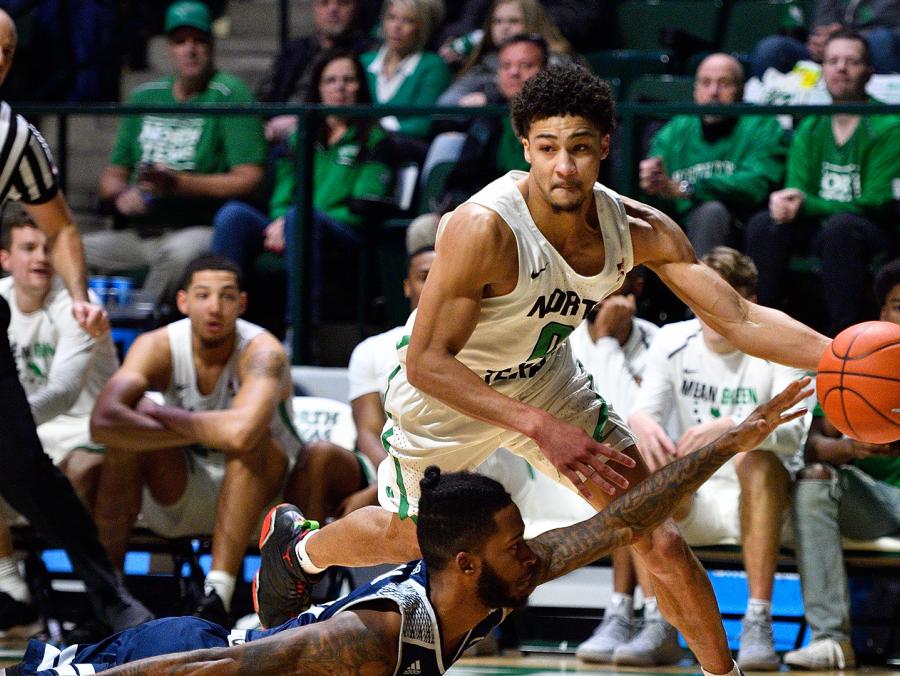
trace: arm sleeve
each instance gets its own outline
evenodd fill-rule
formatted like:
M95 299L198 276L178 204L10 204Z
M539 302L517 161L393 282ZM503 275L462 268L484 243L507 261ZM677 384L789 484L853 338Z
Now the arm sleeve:
M28 399L36 425L39 425L71 409L77 400L84 385L94 348L94 342L87 333L83 331L71 315L70 304L66 304L65 310L61 305L54 308L53 319L59 326L60 334L49 371L47 384Z
M771 451L782 457L791 457L802 451L808 433L812 418L812 412L776 428L760 445L759 449ZM768 367L773 369L772 390L768 395L773 396L781 391L790 383L804 376L804 371L770 363ZM805 404L811 411L815 404L815 394Z
M456 106L464 96L476 92L486 92L488 88L497 75L485 70L480 63L458 77L440 96L437 101L438 105Z
M262 123L258 116L222 116L221 121L222 140L224 147L226 162L229 167L245 164L264 164L267 156L267 148ZM242 86L235 88L229 102L234 103L251 103L255 100L249 90Z
M647 351L644 371L641 385L637 392L632 410L641 410L647 412L659 425L665 425L669 415L674 406L673 384L667 357L667 345L664 339L666 331L660 331L654 339Z
M18 199L27 204L42 204L53 198L58 193L57 170L47 144L39 132L18 115L14 118L16 126L24 125L27 130L27 140L11 180L10 198ZM10 129L10 137L15 138L16 130Z
M702 201L721 199L734 203L750 206L761 204L775 186L780 184L784 176L786 149L783 133L777 121L771 118L771 124L757 125L747 147L749 151L738 162L734 172L729 175L715 175L698 181L695 187L695 198Z
M110 164L122 167L132 171L141 159L136 153L137 144L142 124L140 115L129 115L122 118L110 157ZM141 103L132 96L126 101L130 104Z

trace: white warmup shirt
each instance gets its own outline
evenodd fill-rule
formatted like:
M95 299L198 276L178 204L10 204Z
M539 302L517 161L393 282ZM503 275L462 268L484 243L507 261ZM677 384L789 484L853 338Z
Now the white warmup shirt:
M375 392L383 395L387 385L387 379L390 373L397 365L397 344L406 333L406 326L400 326L367 338L358 344L351 353L348 368L349 390L348 399L352 401L367 394Z

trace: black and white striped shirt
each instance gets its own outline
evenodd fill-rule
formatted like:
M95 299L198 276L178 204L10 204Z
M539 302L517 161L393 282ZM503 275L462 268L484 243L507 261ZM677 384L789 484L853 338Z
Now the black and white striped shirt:
M38 131L20 116L14 113L6 102L0 101L0 206L8 200L21 201L27 204L42 204L53 198L58 193L57 171L47 144ZM10 318L9 306L0 298L0 377L7 377L15 372L15 364L8 343L7 329Z
M57 172L49 148L40 133L19 115L15 114L6 102L0 101L0 205L7 200L21 201L30 204L41 204L53 198L58 191Z

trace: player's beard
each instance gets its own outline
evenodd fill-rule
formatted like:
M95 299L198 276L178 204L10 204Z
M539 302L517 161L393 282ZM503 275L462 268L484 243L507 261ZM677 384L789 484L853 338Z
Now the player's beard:
M485 561L477 583L476 593L480 601L488 608L516 608L524 606L530 594L517 594L510 589L508 583L500 577L494 568Z

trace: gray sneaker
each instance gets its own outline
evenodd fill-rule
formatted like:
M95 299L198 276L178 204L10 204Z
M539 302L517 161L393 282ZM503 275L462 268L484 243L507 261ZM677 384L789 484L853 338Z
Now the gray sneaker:
M635 635L636 629L635 622L618 613L607 613L600 624L595 629L592 636L578 646L575 653L578 658L586 662L601 663L611 663L615 648L626 643Z
M813 641L803 648L785 653L784 662L792 667L814 670L852 669L856 667L855 653L849 641L839 641L827 637Z
M760 671L771 671L778 670L780 666L780 659L774 649L774 640L771 620L749 619L745 617L742 621L742 628L740 638L740 646L736 660L739 667L745 670Z
M677 640L677 630L660 616L646 619L642 628L630 641L617 647L613 652L612 663L618 665L643 666L653 666L675 664L683 658L683 651Z

